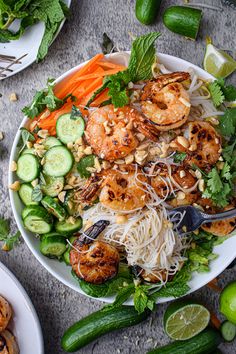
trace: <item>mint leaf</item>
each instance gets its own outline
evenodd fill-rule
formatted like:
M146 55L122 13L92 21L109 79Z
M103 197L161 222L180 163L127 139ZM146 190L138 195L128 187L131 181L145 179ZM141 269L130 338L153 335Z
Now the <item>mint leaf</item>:
M80 110L80 109L73 105L72 107L71 116L70 114L70 119L75 120L80 117L81 118L83 118L83 116Z
M227 136L229 137L235 134L236 128L236 107L232 108L230 108L226 110L224 115L220 117L220 126L219 124L220 130L223 136Z
M21 139L19 144L21 147L19 153L21 153L24 149L28 141L34 142L35 140L35 138L33 134L29 132L26 128L22 127L21 129L20 127L21 135Z
M106 77L104 83L109 90L108 93L111 98L111 101L115 108L119 107L123 107L129 103L129 97L127 93L127 88L128 84L131 80L131 78L130 74L128 70L124 70L126 71L118 72L117 74Z
M6 250L11 251L15 245L17 245L19 243L20 235L21 237L20 231L17 231L15 235L11 236L10 236L6 239L4 244L3 249L8 249Z
M2 218L0 218L0 241L4 241L4 245L3 245L2 249L6 251L10 251L19 241L20 236L20 232L18 231L14 236L10 235L10 225L9 221Z
M40 202L42 200L43 196L43 195L40 184L39 184L35 186L32 192L32 197L31 195L32 201L36 202Z
M120 289L116 296L116 298L112 305L113 306L119 306L121 305L128 300L135 291L135 287L134 283L132 283L127 286Z
M129 70L131 76L131 80L134 82L142 80L146 80L152 77L152 66L155 61L156 57L154 43L159 36L160 36L160 32L154 32L143 36L139 37L133 42L132 47L128 70Z
M148 288L147 290L143 285L136 287L134 295L134 306L137 311L139 314L143 312L144 312L147 307L149 299L148 298Z
M4 240L7 235L9 234L10 230L10 228L9 221L4 219L0 218L0 240Z

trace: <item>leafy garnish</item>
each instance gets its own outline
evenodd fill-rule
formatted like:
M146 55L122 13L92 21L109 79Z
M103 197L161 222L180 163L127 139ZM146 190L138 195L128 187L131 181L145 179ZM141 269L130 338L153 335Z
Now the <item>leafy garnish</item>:
M103 33L102 50L103 54L108 54L113 53L118 51L116 47L115 48L114 43L109 37L106 33Z
M207 176L208 177L204 177L206 184L206 188L204 192L203 193L203 198L207 198L211 199L214 203L216 205L220 207L225 207L228 203L229 205L229 200L232 195L233 189L233 184L232 179L233 177L230 170L230 166L228 162L225 162L222 170L219 170L215 167L211 170Z
M173 159L175 163L179 163L183 162L187 155L186 153L182 152L176 152L173 157Z
M21 153L24 149L28 141L32 142L35 141L35 138L33 134L29 132L26 128L22 127L21 129L20 127L21 135L21 139L19 143L20 149L19 153Z
M97 90L90 99L86 105L88 107L98 95L106 89L109 88L108 94L111 98L111 102L116 108L125 106L129 103L128 86L129 82L136 82L142 80L146 80L152 77L152 66L156 59L155 54L155 50L154 43L156 39L160 36L160 32L154 32L143 36L139 37L133 42L132 47L131 55L129 63L128 69L122 72L109 76L105 77L102 87Z
M27 27L31 26L40 21L45 24L45 28L43 37L38 51L37 60L38 61L42 60L47 54L49 45L51 44L60 25L67 16L68 18L69 10L65 3L60 0L16 0L18 1L0 0L0 42L6 42L10 40L17 40L23 35ZM16 20L20 21L19 29L15 32L12 31L9 26Z
M142 36L135 39L132 45L131 55L128 68L131 77L131 81L135 82L137 81L150 79L152 75L152 66L156 59L154 43L159 36L160 36L160 32L153 32Z
M35 186L32 192L32 201L36 202L40 202L42 200L43 196L43 195L40 184L39 184Z
M226 110L223 116L221 116L220 121L220 130L223 136L225 136L229 137L234 135L236 130L236 107L232 108L230 108Z
M208 87L211 94L211 95L213 102L216 107L220 106L224 101L230 102L236 100L236 88L232 85L225 85L225 80L222 78L219 79L215 81L210 83Z
M2 218L0 218L0 241L4 241L4 245L2 247L3 250L8 251L12 250L12 249L19 241L20 236L20 232L18 231L13 235L10 234L10 226L9 221Z
M71 116L70 114L70 119L75 120L80 117L81 118L83 118L83 116L79 108L73 105L72 107Z
M55 85L56 84L53 84L51 79L49 79L47 83L47 88L37 92L36 93L33 98L31 105L27 106L22 109L22 111L27 117L32 118L36 117L37 116L41 113L47 108L49 111L53 111L58 109L62 107L66 101L67 101L70 97L72 101L74 99L72 95L71 94L67 95L64 99L60 99L56 97L53 90Z

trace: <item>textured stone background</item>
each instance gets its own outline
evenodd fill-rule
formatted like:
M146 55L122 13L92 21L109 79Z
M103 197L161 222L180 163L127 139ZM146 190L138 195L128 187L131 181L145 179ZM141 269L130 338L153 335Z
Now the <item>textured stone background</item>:
M4 132L6 138L0 144L0 215L12 219L12 228L16 227L12 215L7 188L7 171L10 152L14 136L22 119L21 108L30 101L35 90L43 87L48 77L57 77L75 65L89 58L99 52L102 33L106 32L118 45L122 49L130 49L130 41L129 32L138 35L154 30L160 30L162 35L158 42L158 51L183 58L193 63L201 66L204 54L206 35L210 35L217 46L230 50L235 50L236 46L235 30L236 26L236 10L225 7L223 11L205 10L199 37L196 42L189 41L171 33L163 26L160 15L155 25L148 27L140 25L135 18L134 11L135 0L73 0L72 5L72 17L70 22L66 23L62 31L50 49L49 54L44 62L32 66L20 73L0 83L0 92L3 96L0 100L0 130ZM26 245L22 241L21 245L8 254L0 252L0 260L12 270L25 288L32 300L40 319L44 336L46 354L59 354L64 352L60 349L60 339L65 329L75 321L100 308L102 304L95 300L89 299L71 290L52 277L31 254ZM166 306L161 304L155 313L144 323L133 328L120 331L103 337L80 351L82 354L96 353L138 353L143 354L155 345L167 343L168 339L163 332L162 323L162 316ZM218 309L218 296L206 287L194 293L193 297L207 304L214 309ZM236 278L235 269L224 271L220 281L222 285ZM222 346L224 354L236 353L236 343ZM9 95L15 91L19 97L18 102L14 103L9 102ZM200 2L207 4L222 6L221 0L208 0ZM173 4L182 4L183 0L173 1L163 1L163 8ZM230 78L236 84L236 74Z

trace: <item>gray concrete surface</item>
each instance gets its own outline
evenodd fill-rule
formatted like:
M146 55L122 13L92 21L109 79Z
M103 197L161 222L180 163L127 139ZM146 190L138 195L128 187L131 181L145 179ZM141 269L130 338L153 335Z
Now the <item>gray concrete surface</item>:
M236 11L225 7L223 11L217 11L205 9L199 37L196 42L189 41L171 33L163 26L160 15L155 25L148 27L140 25L135 18L134 11L135 0L73 0L72 5L72 18L66 24L50 50L46 60L39 64L34 64L22 72L0 83L0 92L2 96L0 100L0 130L4 132L5 138L0 144L0 215L12 219L12 228L16 229L11 210L7 188L7 176L8 162L13 139L22 118L21 107L30 102L35 89L43 88L48 77L57 77L75 65L99 52L102 33L106 32L121 49L130 49L130 41L129 32L138 35L154 30L160 30L162 35L157 44L158 51L180 57L198 65L202 64L204 53L206 35L210 35L217 46L227 49L235 50L236 46L235 30L236 26ZM33 256L23 241L20 246L9 253L0 252L0 259L18 278L30 296L39 316L44 336L46 354L61 354L60 339L65 329L75 321L100 308L102 304L98 301L89 299L71 290L52 277ZM115 354L120 353L125 354L132 353L143 354L157 344L161 345L168 342L168 337L163 333L162 318L166 305L159 305L156 312L144 323L135 327L107 335L81 350L81 354L97 353ZM206 287L193 294L193 298L198 299L208 305L211 309L218 310L218 295ZM219 282L223 285L236 278L236 268L223 272ZM236 343L222 346L224 354L232 354L236 352ZM18 102L12 103L8 100L11 92L16 92L19 98ZM183 0L173 1L163 1L163 8L175 4L182 4ZM221 6L221 0L206 0L201 3ZM230 78L236 84L236 74Z

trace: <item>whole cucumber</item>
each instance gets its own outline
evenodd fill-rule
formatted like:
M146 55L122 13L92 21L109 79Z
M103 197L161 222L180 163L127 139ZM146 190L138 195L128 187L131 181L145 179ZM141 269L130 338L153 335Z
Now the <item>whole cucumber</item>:
M148 352L148 354L203 354L216 353L218 345L223 341L222 336L221 338L220 332L212 328L208 327L202 332L192 338L188 340L182 341L176 341L162 347L160 347Z
M147 318L151 311L146 311L141 314L138 313L133 306L120 306L118 307L105 308L94 313L93 313L77 322L68 329L64 334L61 341L61 345L63 349L68 352L74 352L78 350L93 341L97 338L105 334L115 330L135 325L143 321Z
M154 22L160 8L160 7L162 0L136 0L136 6L135 10L137 19L143 24L148 25Z

